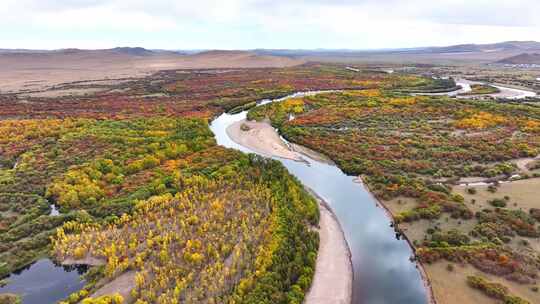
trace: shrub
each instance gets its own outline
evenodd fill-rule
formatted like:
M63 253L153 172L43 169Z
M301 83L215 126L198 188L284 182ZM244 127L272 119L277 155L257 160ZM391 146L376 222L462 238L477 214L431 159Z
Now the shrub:
M529 211L529 212L531 216L532 217L538 221L540 221L540 209L536 208L531 208Z
M476 194L477 192L477 190L476 189L471 187L472 188L467 188L467 192L472 195Z
M506 207L507 203L506 200L496 198L498 199L495 199L488 201L489 204L493 206L498 208L502 208Z
M4 294L0 294L0 303L3 304L21 304L21 299L18 295L6 293Z
M489 185L487 189L487 191L493 193L497 192L497 187L493 185Z
M475 276L467 276L467 283L472 287L480 290L490 297L497 299L504 300L508 294L508 288L502 284L489 282L485 279L481 277Z
M244 123L242 123L240 127L241 130L244 131L249 131L251 128L247 125Z
M470 242L470 238L456 229L452 229L445 233L443 232L436 232L432 234L431 241L431 247L438 247L442 246L443 247L447 244L454 246L459 246L468 244Z

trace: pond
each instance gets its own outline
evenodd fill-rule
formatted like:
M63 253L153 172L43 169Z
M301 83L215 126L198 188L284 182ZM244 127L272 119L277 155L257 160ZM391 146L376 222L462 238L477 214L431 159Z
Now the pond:
M0 287L0 293L11 293L21 295L23 304L49 304L56 303L68 296L72 293L79 290L84 286L85 282L80 276L87 271L87 266L59 266L49 259L45 258L39 260L32 264L13 273L6 279L9 282L4 287Z

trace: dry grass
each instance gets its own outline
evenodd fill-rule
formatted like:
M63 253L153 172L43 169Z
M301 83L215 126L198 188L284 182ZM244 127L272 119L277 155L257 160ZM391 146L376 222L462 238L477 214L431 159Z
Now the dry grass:
M0 93L43 90L58 84L77 81L83 81L101 79L112 79L134 77L141 77L160 70L169 69L237 68L274 67L284 67L297 65L305 62L285 57L267 56L260 56L246 51L219 51L207 52L195 55L185 55L168 53L148 56L135 56L127 54L115 53L108 50L97 50L94 51L52 52L48 53L0 54Z
M531 303L540 303L540 293L532 291L529 285L523 285L503 279L503 278L483 273L468 265L461 265L453 264L455 268L451 271L447 270L448 262L444 261L425 265L425 269L429 277L438 304L489 304L498 303L493 299L488 297L481 292L468 286L467 281L467 276L474 275L482 276L490 281L500 283L508 287L511 293L518 295Z
M469 265L461 265L453 264L453 271L447 271L448 261L440 261L433 264L425 264L425 269L431 283L434 294L438 304L483 304L494 303L494 300L486 296L481 292L472 288L467 285L467 275L480 275L491 281L500 283L508 287L511 293L518 295L532 303L540 303L540 293L532 291L533 284L521 284L481 272ZM540 188L540 177L506 183L499 184L497 192L493 193L487 191L487 185L475 186L476 194L467 193L467 186L455 186L452 191L463 196L468 207L474 212L490 207L488 201L497 198L503 198L507 195L510 199L507 208L512 209L519 209L529 212L530 208L540 208L540 196L537 195ZM440 219L434 221L426 220L421 220L410 223L401 223L400 228L412 242L422 242L428 228L433 228L437 226L444 231L452 229L457 229L464 232L471 231L478 220L474 219L469 220L453 219L447 214L443 214ZM515 237L508 245L517 251L540 251L540 239ZM397 214L413 207L417 204L413 199L400 197L384 202L391 214ZM526 239L528 247L521 242ZM475 203L471 203L474 198Z
M507 183L501 183L495 193L487 192L487 185L476 186L472 187L477 190L477 194L468 194L466 186L458 186L454 187L453 191L463 196L466 202L469 202L473 199L477 200L475 204L468 203L468 206L474 211L478 211L488 206L487 201L497 198L502 198L506 196L510 198L509 208L514 209L522 209L527 212L530 208L540 208L540 198L538 191L540 188L540 178L532 178L530 179L520 180Z

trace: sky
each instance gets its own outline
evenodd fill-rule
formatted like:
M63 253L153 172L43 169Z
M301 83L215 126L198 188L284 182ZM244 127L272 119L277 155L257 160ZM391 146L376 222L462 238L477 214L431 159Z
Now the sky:
M101 49L122 46L137 46L153 49L251 49L260 48L283 49L370 49L439 46L467 43L489 43L512 40L540 40L540 0L534 0L2 0L0 4L0 48L54 49L65 48Z

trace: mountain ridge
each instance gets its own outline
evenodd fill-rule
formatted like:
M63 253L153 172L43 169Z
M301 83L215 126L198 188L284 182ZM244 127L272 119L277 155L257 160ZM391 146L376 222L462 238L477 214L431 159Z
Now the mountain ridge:
M505 64L540 64L540 52L538 53L521 53L521 54L505 58L496 62L496 63Z
M121 46L112 48L98 49L90 49L70 48L47 50L16 48L18 49L0 48L0 53L30 53L37 52L41 53L58 52L64 52L68 53L73 52L98 51L108 51L139 56L145 56L154 54L167 52L177 54L188 54L208 52L253 52L257 54L264 53L319 53L334 52L353 53L357 52L374 53L396 52L419 53L423 52L430 53L473 52L487 52L497 50L540 50L540 42L532 41L508 41L484 44L479 44L473 43L444 46L427 46L403 48L359 49L352 49L340 48L336 49L328 48L302 49L288 49L258 48L242 50L208 49L199 49L195 50L187 49L149 49L137 46Z

